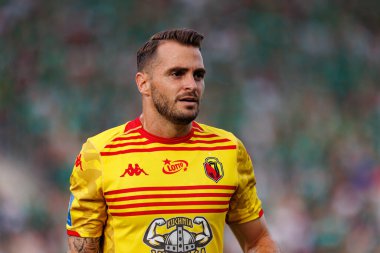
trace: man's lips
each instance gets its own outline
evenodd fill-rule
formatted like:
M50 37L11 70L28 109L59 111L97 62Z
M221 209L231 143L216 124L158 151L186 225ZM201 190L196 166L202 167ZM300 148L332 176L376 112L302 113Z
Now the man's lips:
M197 97L193 97L188 96L184 97L181 97L176 100L182 102L198 103L199 103L199 99Z

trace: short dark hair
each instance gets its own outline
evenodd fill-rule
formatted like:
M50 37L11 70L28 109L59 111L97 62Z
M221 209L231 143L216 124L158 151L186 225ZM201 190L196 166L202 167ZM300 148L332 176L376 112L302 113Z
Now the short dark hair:
M203 40L204 36L194 30L185 28L179 29L174 29L162 31L155 34L137 51L137 70L142 71L150 60L152 59L161 41L166 40L170 40L175 41L180 43L180 44L193 46L201 49L201 41Z

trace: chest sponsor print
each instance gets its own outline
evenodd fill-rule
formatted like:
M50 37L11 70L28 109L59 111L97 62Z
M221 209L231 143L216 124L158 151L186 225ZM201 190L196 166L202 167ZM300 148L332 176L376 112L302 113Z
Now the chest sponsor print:
M151 253L175 253L179 252L188 253L206 253L206 246L213 238L213 234L210 226L207 220L204 217L198 216L192 219L185 217L176 217L166 220L163 218L157 218L151 222L144 235L143 242L151 248Z
M167 160L163 160L164 164L164 165L162 168L163 173L168 174L172 174L177 173L181 171L185 172L188 168L188 162L184 160L173 160L165 159Z

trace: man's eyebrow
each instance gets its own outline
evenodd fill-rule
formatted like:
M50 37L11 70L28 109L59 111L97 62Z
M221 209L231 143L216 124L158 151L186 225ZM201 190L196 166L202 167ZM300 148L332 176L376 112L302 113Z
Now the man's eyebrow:
M190 69L189 68L183 67L174 67L172 68L171 68L166 71L164 71L168 74L172 73L173 72L186 72ZM205 74L206 72L207 71L203 68L198 68L194 70L194 73L200 73Z
M197 73L206 74L206 69L204 68L199 68L195 70L194 73Z
M169 74L173 72L185 72L189 70L189 68L181 67L174 67L169 69L165 72Z

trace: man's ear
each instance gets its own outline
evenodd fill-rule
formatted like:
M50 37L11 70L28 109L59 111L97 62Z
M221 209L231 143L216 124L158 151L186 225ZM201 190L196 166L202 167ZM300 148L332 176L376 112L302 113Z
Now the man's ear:
M138 89L142 96L143 95L150 95L150 84L148 76L148 74L144 72L137 72L135 77L135 81Z

